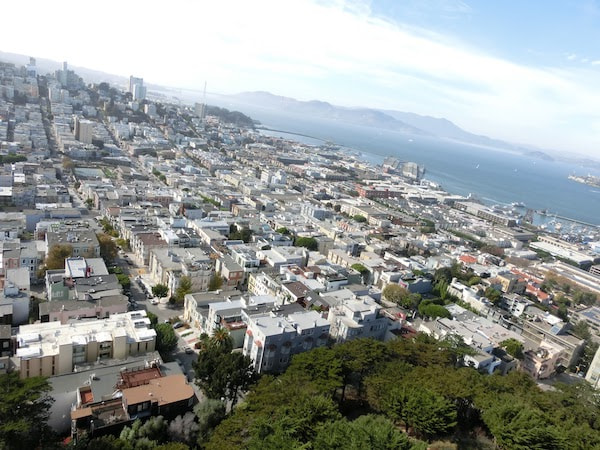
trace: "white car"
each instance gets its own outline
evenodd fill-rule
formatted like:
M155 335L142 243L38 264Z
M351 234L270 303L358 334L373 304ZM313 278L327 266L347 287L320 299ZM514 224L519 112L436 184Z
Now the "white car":
M152 298L150 302L152 305L156 305L159 304L159 300L156 298Z

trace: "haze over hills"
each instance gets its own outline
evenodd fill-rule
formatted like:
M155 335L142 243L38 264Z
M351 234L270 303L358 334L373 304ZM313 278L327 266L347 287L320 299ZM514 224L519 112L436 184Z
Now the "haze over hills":
M447 119L421 115L409 112L363 107L352 108L334 105L320 100L302 101L289 97L276 95L265 91L257 91L228 95L209 93L208 98L218 104L223 100L265 108L290 114L305 115L363 126L391 130L413 135L436 137L460 141L466 143L510 150L535 158L547 160L555 159L576 163L590 167L600 168L600 161L576 153L568 154L554 150L537 148L532 146L516 144L468 132ZM78 66L70 65L68 66L88 82L106 82L119 85L126 85L128 78L124 76ZM171 97L176 99L183 98L182 92L188 92L195 101L202 101L202 93L198 90L184 89L168 86L162 86L149 83L148 85L158 96ZM28 64L30 56L0 51L0 60L20 65ZM62 63L47 58L36 57L37 66L41 69L41 73L53 71L62 67Z
M539 149L515 144L468 132L447 119L419 115L414 113L391 110L381 110L370 108L351 108L338 106L322 101L301 101L291 98L272 94L268 92L258 91L225 96L239 102L300 115L309 114L314 117L346 122L352 124L392 130L408 134L437 137L455 140L471 144L495 147L515 151L533 157L552 161L553 157Z

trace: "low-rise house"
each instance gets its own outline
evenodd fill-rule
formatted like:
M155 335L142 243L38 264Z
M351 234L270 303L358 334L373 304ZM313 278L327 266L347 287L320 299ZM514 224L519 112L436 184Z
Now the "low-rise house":
M137 419L143 419L160 415L169 420L190 410L197 401L194 390L187 381L185 375L166 365L161 365L159 361L153 361L139 367L122 367L119 372L97 373L86 374L89 378L82 383L80 382L76 391L76 398L70 412L72 438L76 441L83 432L91 437L117 432ZM105 378L112 380L109 385L101 380ZM53 385L64 384L63 380L58 381ZM72 374L68 379L75 378Z

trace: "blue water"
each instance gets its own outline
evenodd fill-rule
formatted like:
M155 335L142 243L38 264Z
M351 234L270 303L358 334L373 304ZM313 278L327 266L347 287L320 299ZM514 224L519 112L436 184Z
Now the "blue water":
M440 184L448 192L463 195L472 194L488 203L508 204L512 202L522 202L529 208L547 210L554 214L593 224L600 225L600 189L572 181L567 178L569 174L585 175L589 173L600 176L600 171L563 162L542 160L507 151L423 136L412 136L392 131L352 125L336 121L294 116L246 105L231 105L259 120L266 127L309 135L360 151L362 159L377 164L381 163L386 156L393 156L402 160L418 162L426 167L426 178ZM314 144L320 143L313 139L292 135L287 136L298 141Z

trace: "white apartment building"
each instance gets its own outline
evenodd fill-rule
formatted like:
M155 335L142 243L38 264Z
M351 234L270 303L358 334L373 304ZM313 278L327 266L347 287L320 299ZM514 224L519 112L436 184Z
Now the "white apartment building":
M266 372L281 372L288 366L293 355L319 347L325 346L328 342L330 323L315 311L304 311L283 316L279 316L272 312L267 314L249 316L245 311L241 314L247 325L247 329L243 347L243 354L249 356L253 362L255 371L259 373Z
M76 321L66 324L51 322L20 326L16 337L18 346L16 356L21 378L61 375L76 371L77 367L91 365L105 359L116 359L123 360L130 356L154 351L156 343L156 331L150 328L150 322L144 310L120 314L116 314L102 320Z
M386 334L388 323L388 319L384 316L380 315L381 307L371 297L366 296L352 300L345 301L329 310L328 315L328 320L330 324L330 335L338 342L359 338L372 338L378 340L382 340Z

